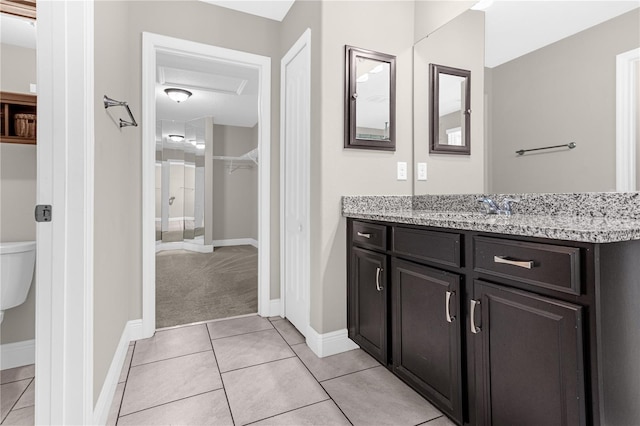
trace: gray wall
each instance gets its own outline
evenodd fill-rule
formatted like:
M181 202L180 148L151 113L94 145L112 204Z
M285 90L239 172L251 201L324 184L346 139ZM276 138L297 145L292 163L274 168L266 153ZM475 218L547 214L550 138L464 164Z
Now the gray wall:
M412 162L412 61L414 1L330 1L322 3L321 76L321 96L313 100L320 103L321 125L320 156L312 155L313 162L319 162L320 176L312 179L311 196L312 206L311 228L320 232L311 235L312 252L311 261L311 325L319 334L346 328L346 221L341 215L341 196L358 194L365 195L393 194L408 195L412 193L412 175L410 171L407 181L396 181L396 161ZM344 128L344 54L345 44L396 55L396 152L390 152L350 149L343 148ZM384 32L378 26L371 23L384 23Z
M31 240L36 240L36 229L33 217L33 210L36 203L36 145L0 143L0 241L5 242ZM0 47L0 90L19 93L29 93L29 83L36 83L36 50L3 44ZM6 311L0 331L0 343L4 344L35 339L35 280L24 304Z
M212 223L213 240L221 240L247 238L258 239L258 171L258 167L240 168L229 173L229 164L216 159L213 163L213 181L206 187L211 189L213 193L213 216L210 223ZM213 125L213 156L240 156L257 147L258 142L257 125L253 128L231 126Z
M484 12L469 10L446 24L430 35L416 44L414 51L414 162L427 162L427 181L415 181L414 194L477 193L484 192L485 155L484 130ZM471 87L471 155L429 154L429 127L431 119L429 103L429 63L454 67L471 71L470 83Z
M140 290L141 276L141 240L140 207L141 192L140 177L140 143L133 128L119 129L112 116L117 118L121 112L116 108L105 110L101 102L104 93L115 99L130 101L135 118L140 118L139 102L131 94L131 84L135 79L125 65L131 42L128 33L128 5L123 2L95 2L95 135L94 246L94 403L99 396L102 386L127 320L140 318L139 309L131 295Z
M141 237L141 128L127 128L120 131L108 117L99 101L103 94L127 100L135 116L141 117L141 43L143 31L185 39L272 57L272 144L278 144L279 100L279 23L197 1L122 1L96 2L95 15L95 84L96 104L95 227L95 290L94 315L96 340L94 344L94 396L98 397L126 321L142 317ZM272 216L273 237L271 275L272 286L279 286L277 238L278 216ZM278 188L278 180L272 177L272 187ZM277 168L272 171L274 176L278 176Z
M490 193L615 191L615 55L640 46L640 10L635 10L568 38L494 68L492 72L493 91L489 94L491 106L491 155L492 173ZM575 141L578 147L573 150L562 150L553 153L529 154L517 158L515 150L568 143Z

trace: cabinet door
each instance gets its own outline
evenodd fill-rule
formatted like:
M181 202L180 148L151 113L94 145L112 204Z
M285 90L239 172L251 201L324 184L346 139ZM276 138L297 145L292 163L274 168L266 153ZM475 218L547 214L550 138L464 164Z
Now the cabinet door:
M442 411L462 424L461 341L460 276L398 259L393 259L392 265L393 299L392 307L393 313L392 339L394 372L430 400Z
M504 425L534 426L543 425L585 425L585 404L582 329L582 307L522 291L482 282L477 280L474 284L474 298L470 315L472 330L475 336L476 376L478 417L478 424L499 426Z
M387 363L387 259L386 255L359 248L353 246L352 251L350 271L351 270L349 297L349 337L383 364Z

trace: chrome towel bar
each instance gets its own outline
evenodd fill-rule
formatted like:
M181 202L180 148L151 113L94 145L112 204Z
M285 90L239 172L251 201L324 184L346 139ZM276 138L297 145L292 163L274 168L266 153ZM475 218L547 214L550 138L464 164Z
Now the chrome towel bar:
M574 142L570 142L570 143L552 146L538 148L528 149L522 149L515 152L520 156L523 155L527 152L543 150L566 147L570 149L572 149L576 147L576 143Z
M105 95L104 94L103 100L105 109L115 106L121 106L125 107L130 118L130 121L127 121L120 118L119 121L119 126L120 128L128 126L132 126L137 127L138 125L126 101L119 101L112 99Z

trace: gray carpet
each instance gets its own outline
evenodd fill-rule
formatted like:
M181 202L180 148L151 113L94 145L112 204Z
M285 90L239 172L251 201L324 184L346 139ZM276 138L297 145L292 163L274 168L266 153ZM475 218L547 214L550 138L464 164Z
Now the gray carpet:
M217 247L213 253L196 253L183 250L165 251L156 254L156 327L160 328L253 313L257 313L257 278L258 260L257 249L251 246Z

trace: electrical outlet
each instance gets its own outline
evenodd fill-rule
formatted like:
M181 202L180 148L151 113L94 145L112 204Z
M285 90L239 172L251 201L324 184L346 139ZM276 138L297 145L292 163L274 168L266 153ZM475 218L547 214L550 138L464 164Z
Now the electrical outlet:
M37 93L36 84L31 83L30 86L30 93L35 93L33 94Z
M427 163L421 162L423 163L417 163L417 176L418 174L417 180L422 181L426 181L427 179Z
M398 162L397 165L397 180L407 180L407 163L405 162Z

